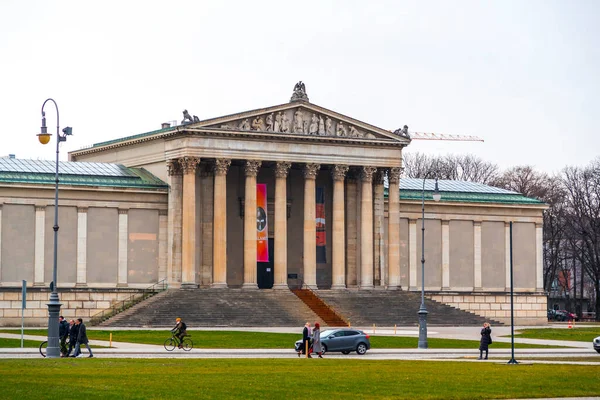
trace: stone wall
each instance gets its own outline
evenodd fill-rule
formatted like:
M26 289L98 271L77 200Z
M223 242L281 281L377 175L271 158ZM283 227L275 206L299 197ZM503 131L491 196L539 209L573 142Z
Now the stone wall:
M427 297L438 302L446 304L462 310L468 311L481 316L507 324L511 323L511 302L510 295L505 293L471 293L465 294L444 292L442 293L429 293ZM514 293L514 325L542 325L547 324L547 296L542 293Z
M61 313L66 319L81 318L86 321L96 314L108 308L117 301L124 300L135 294L141 293L141 290L131 289L69 289L65 291L59 290L59 299L62 304ZM26 308L23 313L25 326L47 326L48 320L47 304L51 292L46 289L28 288ZM4 288L0 294L0 326L21 326L21 314L22 298L21 289Z

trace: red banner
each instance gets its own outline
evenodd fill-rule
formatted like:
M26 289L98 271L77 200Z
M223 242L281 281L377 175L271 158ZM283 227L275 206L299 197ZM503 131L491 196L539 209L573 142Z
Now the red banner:
M268 241L267 200L267 191L266 184L257 184L256 190L257 190L257 242L257 262L269 262Z

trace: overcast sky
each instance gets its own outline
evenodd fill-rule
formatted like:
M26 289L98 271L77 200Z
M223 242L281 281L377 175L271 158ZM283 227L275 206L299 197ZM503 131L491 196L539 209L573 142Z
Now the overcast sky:
M597 103L600 92L600 0L552 1L252 1L38 1L4 0L0 3L0 155L15 154L19 158L54 159L55 144L43 146L37 143L42 103L50 96L58 102L61 128L72 125L74 134L61 147L61 159L67 159L67 152L98 142L158 129L163 121L181 120L183 108L204 119L287 102L298 79L304 81L311 102L391 131L407 123L411 131L481 136L486 142L412 141L407 152L474 154L503 168L526 164L551 173L567 165L585 165L600 154L600 111ZM56 133L56 112L50 103L45 106L50 133Z

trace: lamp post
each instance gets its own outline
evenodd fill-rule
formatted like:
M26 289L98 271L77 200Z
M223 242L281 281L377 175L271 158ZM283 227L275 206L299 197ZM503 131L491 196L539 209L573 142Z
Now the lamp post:
M72 135L72 128L68 127L64 128L61 135L59 129L59 113L57 105L53 99L50 98L44 101L41 111L42 115L42 122L41 133L37 135L40 143L45 145L49 143L51 135L47 131L44 107L49 100L54 104L57 115L57 129L56 152L55 186L54 217L54 224L53 228L54 232L53 259L53 279L50 285L51 293L48 305L48 344L46 354L48 358L60 358L59 339L59 328L58 321L61 305L57 290L57 260L58 218L58 195L59 173L59 146L60 142L66 141L68 135Z
M425 205L424 201L425 197L425 183L428 175L427 173L423 180L422 201L422 241L421 248L422 252L421 265L421 279L422 283L421 292L421 304L418 312L419 318L419 330L418 349L428 349L427 334L427 312L424 300L424 294L425 268L424 270L425 262L424 250L425 242L425 227L424 223L425 219ZM433 200L437 202L442 198L438 187L438 180L436 177L435 182L435 186L433 196Z

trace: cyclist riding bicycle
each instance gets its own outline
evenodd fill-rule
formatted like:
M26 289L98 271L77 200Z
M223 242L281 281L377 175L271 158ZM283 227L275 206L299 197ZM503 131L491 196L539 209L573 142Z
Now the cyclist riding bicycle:
M182 348L182 344L183 338L188 333L186 332L187 328L186 324L182 320L181 318L176 318L176 325L171 331L177 339L179 343L178 344L178 348Z

